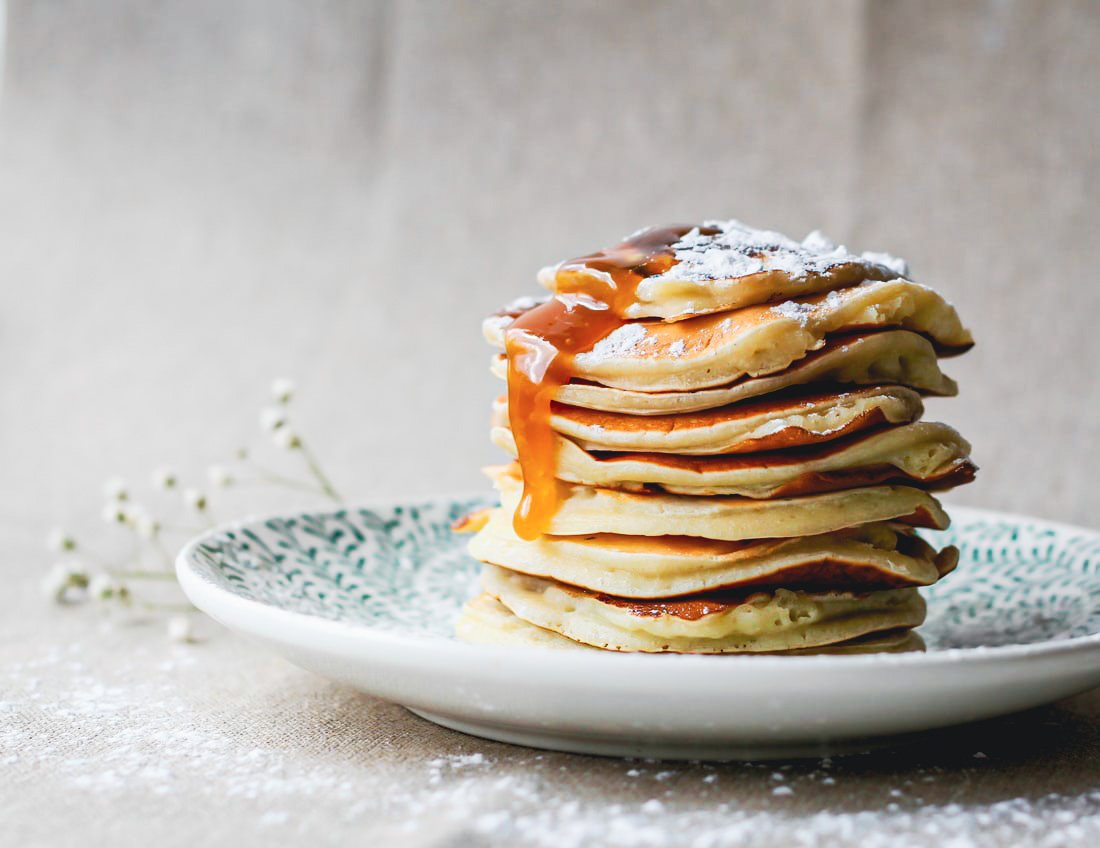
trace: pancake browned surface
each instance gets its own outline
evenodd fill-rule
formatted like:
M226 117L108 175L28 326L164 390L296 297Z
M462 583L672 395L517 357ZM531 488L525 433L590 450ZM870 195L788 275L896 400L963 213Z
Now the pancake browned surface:
M553 404L550 423L555 432L569 437L589 451L646 451L684 455L708 455L763 452L829 441L882 424L900 424L915 421L924 410L919 394L900 386L880 386L828 392L787 392L698 412L653 416L639 416ZM498 399L493 423L504 425L508 422L506 397Z
M687 536L636 536L608 533L567 536L544 535L531 542L516 536L506 510L495 509L469 548L477 559L530 575L545 577L601 593L626 597L657 598L748 586L798 586L824 588L897 587L930 585L956 566L957 550L950 547L938 552L905 525L889 523L867 524L814 536L726 541Z
M779 233L753 228L735 220L704 222L701 226L653 228L637 232L613 247L540 270L538 282L561 295L585 290L585 278L617 266L636 267L646 264L651 272L638 282L634 301L624 309L624 317L675 320L710 312L723 312L774 300L780 300L855 285L866 280L885 280L907 275L906 263L882 253L855 255L815 231L799 243Z
M617 651L719 653L744 652L767 652L816 647L844 641L877 632L916 626L924 620L925 604L915 588L886 589L863 592L790 590L778 588L771 591L715 592L677 599L644 600L618 598L488 565L482 574L483 589L524 621L590 645Z
M494 404L491 438L517 461L487 470L501 494L501 507L469 518L470 552L484 562L483 594L469 604L458 633L471 641L562 647L580 645L620 651L724 653L878 649L917 644L909 630L923 620L924 604L916 589L945 577L959 562L955 548L935 549L915 528L944 529L950 521L932 492L973 480L968 442L947 425L922 421L922 395L954 396L958 387L940 370L938 358L962 353L974 343L952 306L933 290L910 279L905 264L884 254L855 254L815 233L800 242L733 221L639 231L617 246L545 269L538 278L553 293L549 300L522 300L484 321L483 334L502 352L492 370L508 380L508 392Z
M704 315L671 324L652 320L623 323L586 352L575 356L572 376L608 386L641 391L691 391L725 385L746 375L757 376L778 372L825 344L827 335L881 327L895 327L926 335L943 355L962 353L973 345L972 337L960 322L955 309L936 292L922 285L904 280L865 283L859 286L773 305L763 304L727 313ZM503 348L511 318L493 316L482 325L486 338L492 345Z
M556 439L559 480L601 487L635 490L654 486L668 492L698 495L737 495L759 498L791 496L879 484L898 484L939 491L972 481L977 470L969 458L970 445L953 429L944 424L922 421L900 426L878 428L817 445L752 454L730 454L709 456L620 451L588 451L564 436ZM490 432L493 442L516 458L517 450L505 417Z
M957 393L956 383L940 371L934 346L927 338L907 330L883 330L829 337L822 348L807 355L780 373L758 378L744 377L727 385L705 390L646 392L618 389L579 380L561 386L554 399L566 405L639 415L657 415L680 412L691 412L723 406L807 383L831 383L864 385L883 384L906 386L924 394L952 396ZM493 359L492 372L503 379L507 377L507 358L499 354Z

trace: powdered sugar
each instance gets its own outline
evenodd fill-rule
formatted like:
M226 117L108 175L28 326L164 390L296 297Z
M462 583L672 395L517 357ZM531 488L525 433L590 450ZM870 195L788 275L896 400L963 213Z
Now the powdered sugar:
M884 252L876 252L866 251L861 254L861 258L867 262L879 265L889 269L901 277L907 277L909 273L909 267L907 262L903 259Z
M794 301L786 301L770 308L772 312L782 317L792 319L798 321L800 325L806 326L810 317L816 311L816 305L809 303L801 303Z
M624 324L596 343L590 351L578 355L575 360L580 363L590 364L635 352L644 342L647 336L645 325L634 322Z
M778 232L754 228L736 220L705 221L702 227L718 229L716 234L704 234L696 226L672 246L677 264L662 274L650 279L655 281L668 280L701 281L734 279L766 271L778 271L797 279L813 274L825 273L838 266L849 264L882 266L894 274L903 275L908 271L905 262L883 253L853 254L815 229L800 243Z
M329 685L278 662L245 682L252 694L217 702L210 698L232 653L214 648L130 647L119 637L111 651L97 655L79 646L51 648L0 671L6 721L0 724L0 750L6 776L27 787L30 774L47 779L61 810L82 810L84 822L109 809L113 835L153 834L137 810L155 811L162 827L182 829L197 809L220 817L218 831L326 846L360 841L376 844L466 844L574 848L591 845L621 848L683 844L693 848L799 846L1002 848L1013 845L1077 848L1100 844L1100 792L1085 784L1079 793L1004 795L1048 778L1042 772L1025 781L1019 764L1003 760L1018 744L997 745L1001 734L986 734L981 758L974 749L956 751L956 765L915 767L913 752L868 760L859 756L786 765L667 763L577 757L510 747L440 731L390 705ZM1007 777L1000 793L986 783L995 769ZM49 828L38 791L37 826ZM77 816L63 826L79 828Z

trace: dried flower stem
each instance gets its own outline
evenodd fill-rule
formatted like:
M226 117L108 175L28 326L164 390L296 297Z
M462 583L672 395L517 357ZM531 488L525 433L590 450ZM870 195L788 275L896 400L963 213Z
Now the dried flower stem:
M110 576L119 579L137 579L160 580L175 580L176 578L174 571L153 571L141 569L131 570L114 570L110 569L106 571Z
M298 480L275 473L253 461L249 459L244 461L247 466L262 478L264 482L288 488L315 493L323 493L319 487L307 481ZM247 481L243 481L240 485L249 485ZM262 485L260 482L252 485Z
M299 448L306 463L310 471L316 479L324 495L339 504L343 504L344 500L335 489L331 482L321 469L319 464L314 454L309 449L304 441L301 441Z
M175 581L174 558L170 548L173 534L195 534L217 526L206 489L181 487L181 476L164 465L151 474L152 488L163 491L177 491L196 526L164 523L132 498L130 489L122 478L113 478L103 488L107 500L101 516L114 527L132 532L129 553L110 559L88 549L59 527L48 538L48 548L64 557L43 577L42 588L55 603L75 604L93 601L156 613L176 613L168 623L168 636L176 641L195 641L187 617L178 614L198 611L189 603L162 603L136 598L130 587L138 581ZM239 448L235 459L251 471L255 479L244 484L297 490L341 504L344 500L298 432L292 427L288 409L295 394L294 382L281 378L272 382L271 396L276 404L261 411L260 427L269 433L275 446L285 451L300 451L308 476L296 479L263 467L251 459L249 448ZM237 475L221 464L207 467L207 483L218 490L237 485ZM96 565L97 571L90 573L73 553L78 552ZM170 532L167 545L161 533Z
M196 607L190 603L170 604L162 604L144 601L139 604L141 609L152 612L163 612L192 613L198 611Z

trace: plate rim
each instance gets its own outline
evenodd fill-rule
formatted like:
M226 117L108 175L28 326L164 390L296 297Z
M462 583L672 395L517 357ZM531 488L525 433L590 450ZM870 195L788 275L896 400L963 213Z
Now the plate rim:
M257 630L293 632L285 625L293 623L294 630L310 632L310 643L329 646L333 637L348 645L354 641L357 653L430 648L440 662L485 657L514 657L531 653L529 646L473 644L426 634L394 633L373 628L361 622L325 618L233 594L195 569L194 550L219 534L296 514L329 514L338 512L387 508L419 501L433 502L492 498L492 492L466 492L431 495L411 495L372 499L332 508L290 508L259 515L250 515L217 525L186 542L175 558L175 575L185 595L200 610L233 631L258 636ZM754 670L841 665L846 669L882 666L931 668L963 662L991 663L1068 656L1100 649L1100 632L1088 635L1003 645L949 648L927 652L833 655L721 655L724 663L754 663ZM589 664L594 668L614 662L658 668L664 673L688 671L716 661L711 655L676 654L672 662L668 654L604 651L579 652L545 650L540 653L540 666L545 672L558 665L566 670ZM1062 532L1082 533L1100 538L1100 530L1051 519L979 507L948 504L948 512L1004 521L1037 523ZM241 627L236 612L262 627ZM302 639L283 640L300 644ZM230 615L219 614L224 608Z

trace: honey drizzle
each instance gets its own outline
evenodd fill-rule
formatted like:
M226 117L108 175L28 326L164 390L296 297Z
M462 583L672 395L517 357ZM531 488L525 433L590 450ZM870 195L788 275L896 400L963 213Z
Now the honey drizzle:
M560 264L555 270L555 294L548 301L520 315L505 331L508 372L508 415L523 475L523 493L512 521L516 534L531 541L547 531L560 500L554 435L550 425L551 404L559 388L572 378L575 355L587 351L625 322L624 312L636 301L636 288L644 279L663 273L677 263L672 246L693 228L686 225L642 230L618 246ZM700 231L708 236L719 231L706 227Z

